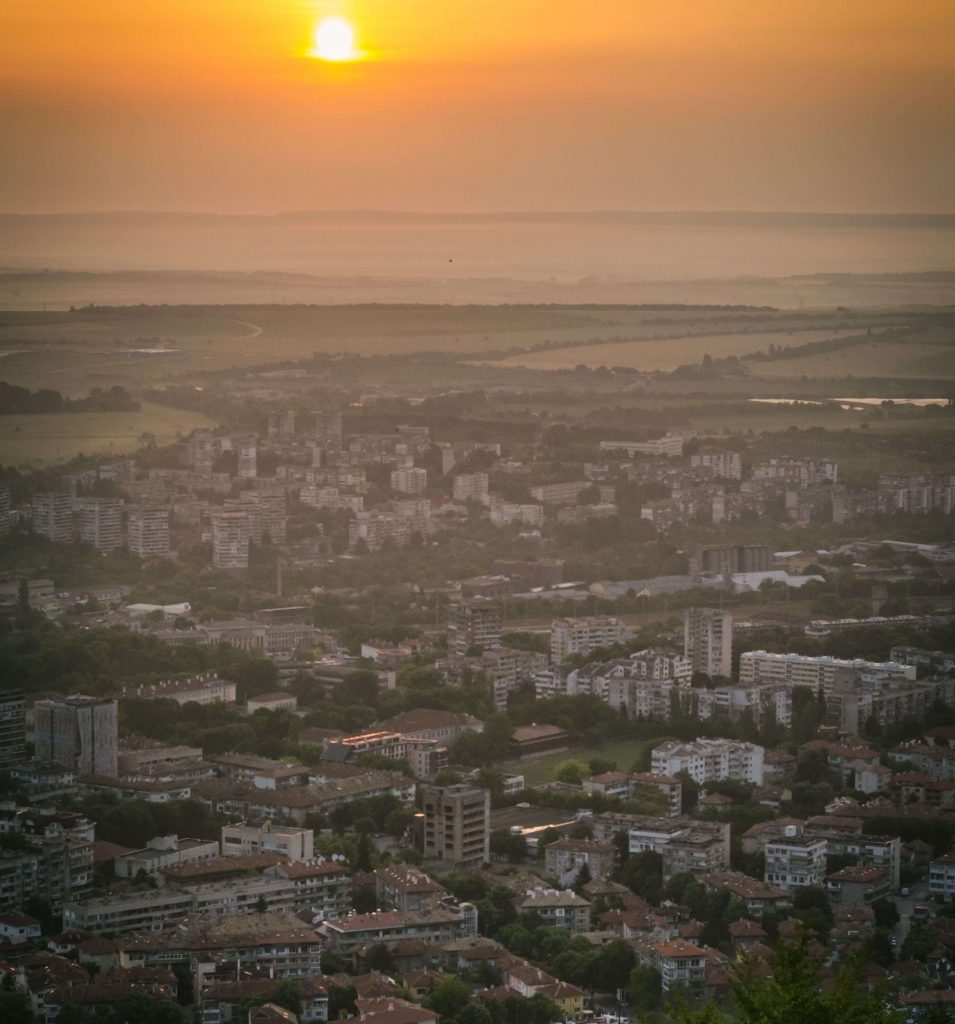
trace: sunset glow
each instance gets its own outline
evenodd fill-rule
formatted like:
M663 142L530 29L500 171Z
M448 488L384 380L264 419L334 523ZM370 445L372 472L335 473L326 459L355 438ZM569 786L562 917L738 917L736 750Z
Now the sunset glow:
M339 18L328 18L320 22L316 29L314 48L310 55L321 60L336 62L345 62L354 60L358 58L354 45L354 31L346 20Z
M666 0L612 0L586 18L575 0L487 0L477 3L413 0L315 0L277 3L249 0L165 0L161 5L98 0L95 18L82 16L74 0L0 4L0 131L19 142L0 170L0 205L10 210L170 208L258 211L315 206L319 196L334 196L342 208L376 206L486 209L582 208L822 210L950 210L955 111L955 6L948 0L869 0L865 3Z

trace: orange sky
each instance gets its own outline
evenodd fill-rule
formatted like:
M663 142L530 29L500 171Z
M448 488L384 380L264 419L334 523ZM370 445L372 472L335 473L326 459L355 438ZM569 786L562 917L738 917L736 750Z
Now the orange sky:
M0 210L13 212L136 209L240 211L335 208L460 209L667 209L955 211L955 3L944 0L603 0L210 0L8 0L0 6L0 128L7 143L0 167ZM350 19L369 59L350 65L326 65L306 57L314 25L327 14Z

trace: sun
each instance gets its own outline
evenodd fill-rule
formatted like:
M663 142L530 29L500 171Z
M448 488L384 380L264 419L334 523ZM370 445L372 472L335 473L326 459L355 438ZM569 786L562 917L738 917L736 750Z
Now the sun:
M342 18L333 17L322 20L315 29L314 46L310 56L326 61L344 62L358 59L359 55L354 46L354 31L350 24Z

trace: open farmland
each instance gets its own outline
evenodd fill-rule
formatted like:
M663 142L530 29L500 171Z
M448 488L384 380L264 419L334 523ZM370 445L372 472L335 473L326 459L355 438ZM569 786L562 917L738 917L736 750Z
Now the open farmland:
M104 413L90 412L10 415L0 416L0 465L37 466L68 460L81 453L119 456L134 451L143 433L153 434L158 444L167 444L197 427L215 427L215 422L201 415L143 402L142 410L132 413Z
M830 379L848 377L881 377L935 380L941 377L955 377L955 331L939 329L902 340L881 340L876 337L862 344L826 352L812 353L794 358L750 363L751 374L761 378L784 379Z
M626 341L584 345L525 353L498 361L496 365L545 370L567 370L579 365L630 367L648 372L669 371L686 364L699 364L706 353L715 359L742 355L766 349L770 345L793 345L840 338L852 335L855 331L808 330L798 332L768 331L725 334L701 334L687 337L646 340L638 338Z

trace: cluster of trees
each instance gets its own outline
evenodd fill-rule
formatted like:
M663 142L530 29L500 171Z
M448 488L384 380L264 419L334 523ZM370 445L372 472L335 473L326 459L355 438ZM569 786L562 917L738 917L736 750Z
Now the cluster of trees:
M84 412L139 412L140 404L122 386L115 385L107 390L92 388L86 398L74 399L65 398L59 391L48 389L39 389L35 391L0 381L0 414L22 414Z

